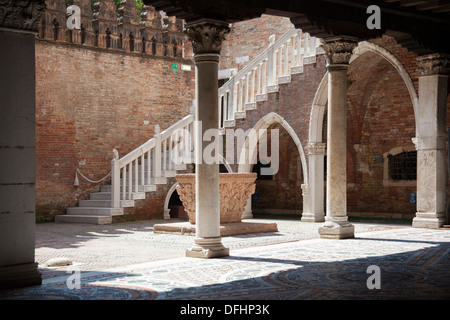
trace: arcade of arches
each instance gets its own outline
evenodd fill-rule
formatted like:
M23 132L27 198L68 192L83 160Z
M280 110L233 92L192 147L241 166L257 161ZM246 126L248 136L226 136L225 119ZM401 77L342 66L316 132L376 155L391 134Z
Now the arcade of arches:
M276 120L265 127L280 130L280 170L272 179L257 181L258 197L252 203L255 208L260 204L267 209L269 198L283 193L284 197L272 202L284 210L302 210L302 220L324 222L319 231L322 238L340 239L354 237L354 229L348 218L352 216L412 219L412 227L439 228L445 223L448 194L447 137L449 99L448 92L449 56L445 46L436 46L436 50L420 55L403 47L393 37L381 36L364 45L356 31L354 37L345 34L323 36L323 54L318 55L316 63L305 66L303 74L292 76L291 83L268 97L258 110L239 123L242 127L253 128L267 115ZM10 79L1 89L2 102L2 168L0 222L0 282L12 286L36 284L41 280L34 258L35 188L36 175L35 168L35 97L35 37L45 6L44 0L28 1L32 11L13 4L10 11L19 19L0 19L0 45L10 49L1 52L0 77ZM155 1L179 13L181 18L186 18L186 34L192 43L193 61L196 67L196 93L195 116L203 125L201 134L210 128L218 129L218 89L212 84L218 83L220 51L230 30L229 23L238 19L216 17L212 20L206 11L180 14L185 10ZM194 246L186 252L188 256L207 258L224 256L229 252L221 243L218 220L218 165L199 164L196 168L198 190L196 194L197 208L197 231ZM262 14L255 10L248 15L241 15L240 20Z

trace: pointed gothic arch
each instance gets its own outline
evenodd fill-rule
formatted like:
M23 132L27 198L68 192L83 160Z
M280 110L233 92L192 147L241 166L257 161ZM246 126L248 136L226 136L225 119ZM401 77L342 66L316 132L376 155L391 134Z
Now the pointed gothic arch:
M327 107L328 99L328 71L323 77L316 91L311 108L308 135L308 163L310 170L310 206L312 219L307 221L324 221L324 157L326 153L322 135L323 131L324 115ZM418 95L411 78L408 72L400 60L387 50L379 45L369 42L363 41L354 49L353 54L350 60L350 64L365 53L370 52L377 54L391 64L401 77L405 84L412 102L415 122L417 124L418 108ZM417 135L417 125L416 126L416 137Z

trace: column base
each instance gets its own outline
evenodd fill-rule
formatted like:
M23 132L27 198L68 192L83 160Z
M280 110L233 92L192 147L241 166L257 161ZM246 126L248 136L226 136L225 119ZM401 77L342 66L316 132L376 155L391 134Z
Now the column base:
M25 264L14 265L8 266L0 267L0 289L8 289L29 286L42 285L42 278L41 274L38 270L38 263L27 263Z
M301 222L314 222L312 223L324 222L325 220L324 214L312 213L303 213L302 215Z
M169 220L170 218L170 209L164 209L164 216L163 216L165 220Z
M321 238L326 239L345 239L354 238L354 226L345 220L346 221L326 221L319 229L319 233Z
M252 211L248 212L244 212L242 216L242 219L253 219L254 215L253 217Z
M201 258L205 258L205 259L229 256L229 249L224 247L221 241L221 237L216 237L212 238L196 238L194 246L191 248L186 250L186 257Z
M412 227L417 228L422 228L437 229L442 227L445 223L446 218L445 217L445 212L438 213L432 212L418 212L417 211L416 216L413 220L412 225Z

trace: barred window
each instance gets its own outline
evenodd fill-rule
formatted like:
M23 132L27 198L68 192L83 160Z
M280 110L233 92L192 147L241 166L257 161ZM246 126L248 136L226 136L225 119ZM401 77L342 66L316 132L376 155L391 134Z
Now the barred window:
M401 180L416 180L417 176L417 151L412 151L408 152L404 152L394 155L388 155L389 178L396 181Z

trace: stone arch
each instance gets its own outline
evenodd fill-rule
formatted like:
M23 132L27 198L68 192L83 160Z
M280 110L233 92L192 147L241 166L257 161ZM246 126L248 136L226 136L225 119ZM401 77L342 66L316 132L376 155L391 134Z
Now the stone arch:
M363 41L354 49L352 57L350 60L350 64L366 52L374 52L389 62L397 71L402 78L408 90L413 106L416 123L417 123L418 97L417 93L412 80L406 69L397 57L384 48L371 42ZM322 79L319 85L313 100L310 116L310 124L308 136L308 142L313 143L322 142L323 137L322 136L323 116L328 100L328 73L326 73Z
M253 130L266 129L271 125L277 123L281 125L286 131L294 142L299 152L304 184L302 185L303 197L303 212L309 212L309 206L308 177L308 172L305 153L300 140L294 130L285 119L275 112L270 112L263 117L254 125ZM255 162L257 154L256 155L256 150L250 150L249 141L249 137L247 137L244 144L240 150L238 166L238 172L251 172L253 166L252 162ZM243 219L252 218L251 207L251 197L248 201L245 211L243 214ZM246 159L250 159L253 161L246 161Z
M292 139L297 147L300 157L302 168L302 172L304 179L305 184L308 185L308 175L306 159L305 153L302 146L301 142L293 128L289 124L285 119L278 114L274 112L270 112L263 117L254 125L253 130L267 129L270 125L278 123L285 129ZM249 141L248 136L240 152L239 161L239 167L238 172L251 172L252 163L256 158L256 150L249 150ZM248 159L253 160L253 161L244 161L247 154L249 155Z
M324 121L324 115L327 107L328 99L328 73L325 73L316 91L311 108L308 135L308 149L309 159L308 163L310 170L310 180L309 184L310 190L310 203L309 207L311 211L305 221L323 221L324 217L324 195L323 191L324 177L323 166L325 151L322 132ZM417 124L418 96L411 78L406 69L397 57L384 48L371 42L363 41L354 49L353 54L350 60L350 64L363 54L368 52L372 52L383 58L392 65L402 78L408 90L413 106L415 121Z
M178 184L176 181L167 192L164 204L164 219L170 219L170 212L169 205L170 199L174 191L176 191L176 188Z

